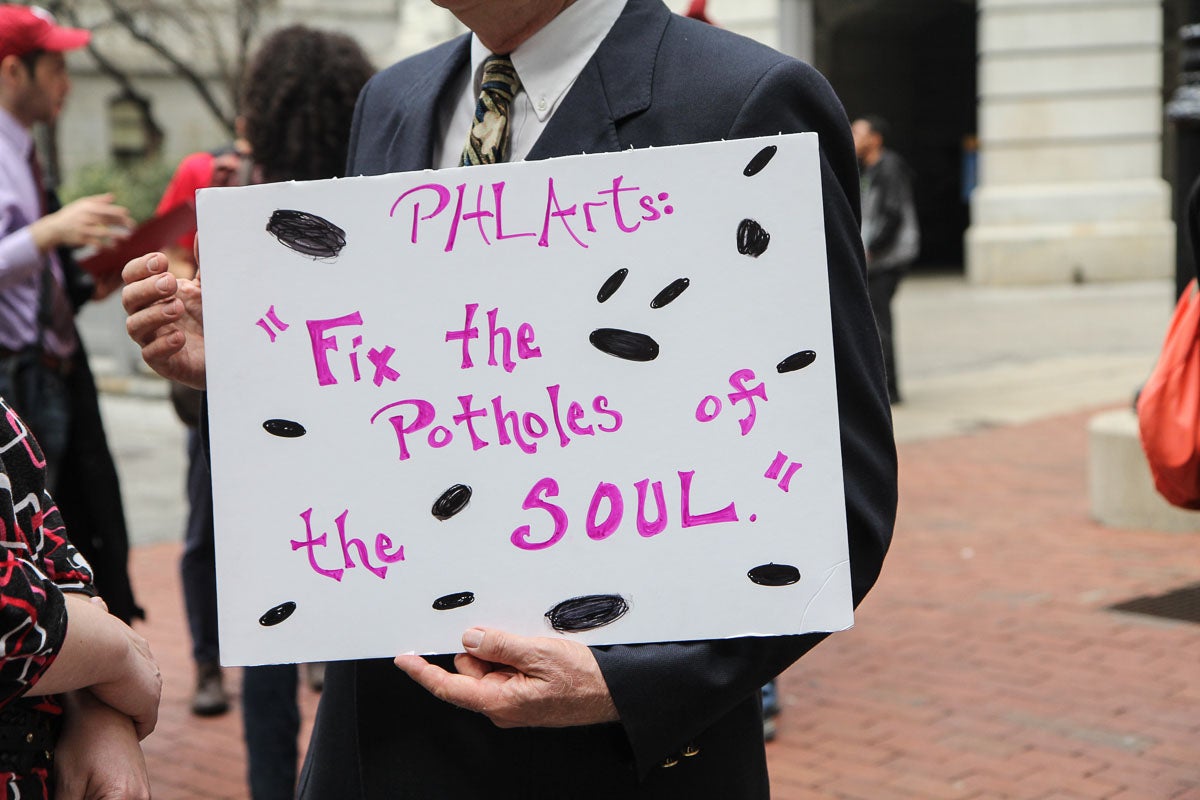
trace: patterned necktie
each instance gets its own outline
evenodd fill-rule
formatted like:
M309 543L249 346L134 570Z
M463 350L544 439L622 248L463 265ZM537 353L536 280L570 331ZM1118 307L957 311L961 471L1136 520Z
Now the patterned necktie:
M505 55L491 55L484 62L480 94L468 140L460 161L460 166L465 166L503 162L507 158L510 137L509 114L512 102L520 86L520 80L509 57Z
M37 194L39 212L39 216L45 216L47 210L46 193L40 162L38 158L36 148L31 148L28 158L29 167L33 178Z
M58 347L66 351L55 355L65 355L75 350L74 313L63 285L62 268L55 269L53 260L48 256L44 258L40 277L37 320L38 332L38 345L44 347L43 330L52 330L58 341ZM29 164L37 193L39 208L39 217L47 215L49 199L36 149L30 149Z

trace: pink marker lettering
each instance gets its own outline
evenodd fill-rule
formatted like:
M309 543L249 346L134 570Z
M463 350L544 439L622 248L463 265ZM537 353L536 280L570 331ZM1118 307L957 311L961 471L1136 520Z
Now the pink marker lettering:
M395 382L400 376L399 372L389 366L388 362L395 351L393 347L387 346L381 351L371 347L368 351L368 359L375 367L373 382L377 387L382 385L384 380ZM356 368L356 381L358 376Z
M662 212L657 209L654 204L654 197L649 195L643 195L639 201L640 206L648 213L642 215L641 220L648 222L652 222L661 218Z
M533 346L535 335L532 325L527 322L523 322L518 328L517 337L517 343L518 357L523 360L542 357L541 351L539 347Z
M497 367L496 352L497 337L501 337L502 345L502 351L503 367L506 372L511 373L515 367L515 362L511 359L512 336L507 327L497 325L498 309L495 308L487 312L489 327L489 354L488 365Z
M327 534L323 533L314 539L311 524L312 507L300 514L305 523L306 535L305 540L291 540L291 547L293 551L303 548L307 549L307 555L310 567L318 574L340 582L343 574L343 569L323 569L316 560L315 551L316 546L326 547Z
M330 368L328 361L327 350L339 350L336 336L323 336L330 329L352 325L362 325L362 318L360 313L356 311L350 314L330 319L318 320L310 320L306 322L309 333L313 357L319 385L324 386L338 384Z
M739 420L741 435L746 436L753 427L756 419L756 405L754 401L755 396L766 402L768 401L764 382L760 382L757 386L747 389L745 382L755 380L754 372L749 369L744 369L734 372L729 379L729 383L736 391L726 395L733 405L746 400L749 406L747 416Z
M498 241L502 241L506 239L524 237L532 237L537 235L536 232L522 232L510 234L506 234L503 229L503 194L505 186L505 182L498 182L492 184L493 193L495 201L496 213L496 237Z
M560 447L564 447L568 446L571 440L564 429L560 414L559 405L560 384L556 384L546 387L551 402L552 416L559 437ZM573 406L578 405L573 402Z
M613 179L612 188L599 191L600 195L612 194L612 203L615 222L621 231L627 233L634 233L640 226L640 220L631 225L625 223L621 205L621 195L624 193L640 191L640 187L626 187L620 186L624 179L623 175Z
M620 429L623 421L623 418L619 411L607 409L608 400L605 396L601 395L595 397L593 401L593 408L595 412L608 416L612 419L612 427L607 428L602 425L598 425L599 429L606 433L613 433Z
M707 395L698 405L696 410L695 417L699 422L709 422L717 418L721 412L722 406L720 399L712 395Z
M574 241L585 249L589 246L578 238L565 218L576 215L576 205L572 205L565 209L561 207L554 189L554 179L549 177L548 182L547 201L541 237L538 242L539 247L549 247L549 234L551 218L560 220L564 228Z
M682 524L683 528L727 522L736 522L738 519L734 502L732 502L722 510L696 515L691 515L691 486L695 471L678 471L681 487L681 504Z
M389 404L378 410L370 419L370 423L374 424L378 417L391 409L404 406L413 406L415 410L415 417L407 425L405 414L394 414L388 417L388 421L392 426L396 436L400 453L399 460L403 461L412 457L407 445L406 437L411 434L423 429L432 423L436 415L436 411L431 403L418 399L406 399Z
M452 421L457 425L466 424L472 442L473 450L477 451L490 444L478 435L474 427L472 420L477 417L487 417L487 409L472 409L473 395L463 395L458 397L463 413L452 416Z
M570 431L575 434L581 436L585 435L590 436L595 435L594 426L590 425L582 427L577 424L585 415L583 408L578 402L573 402L568 406L567 417L567 425Z
M607 201L591 202L585 202L583 205L583 212L587 230L592 233L596 233L597 229L594 223L592 213L592 208L602 208L608 205Z
M381 579L385 579L388 571L388 566L376 566L371 563L365 542L356 537L347 537L346 530L346 520L350 511L346 510L335 519L346 569L351 569L357 566L351 554L351 548L357 551L358 559L365 568ZM403 560L402 546L398 556L391 557L393 562ZM383 549L377 539L375 548L377 553ZM387 538L381 532L378 537ZM389 547L392 541L387 539Z
M476 220L480 236L484 243L490 246L491 242L488 237L484 222L484 218L494 218L495 214L490 210L485 210L482 205L483 199L484 186L480 185L478 188L475 207L474 211L464 214L462 218L465 221Z
M464 183L457 186L457 203L445 244L444 252L451 252L454 247L460 222L462 218L462 214L466 184Z
M557 497L559 493L559 485L553 478L545 477L536 482L527 495L522 506L523 510L541 509L549 514L553 523L553 531L548 539L538 542L532 540L531 526L527 524L517 527L511 535L510 540L513 545L523 550L532 551L546 549L561 540L568 528L568 516L560 506L547 501L542 497Z
M432 191L437 195L437 207L427 215L421 216L421 204L419 200L413 200L413 217L411 233L411 243L416 244L418 240L418 228L420 222L429 220L441 214L447 208L450 198L450 191L445 185L431 183L415 187L406 191L397 198L390 210L389 216L394 217L398 208L406 198L419 192Z
M653 484L653 491L657 508L657 515L655 521L651 523L646 518L646 510L647 490L650 483L649 479L644 479L635 483L638 499L637 531L643 537L650 537L656 535L664 530L668 521L662 482L657 480Z
M498 440L501 445L509 445L514 438L518 446L522 451L528 454L537 453L537 442L526 442L521 434L521 429L516 411L504 412L502 404L502 396L497 396L492 399L493 413L498 435ZM508 434L511 427L512 437Z
M445 342L461 341L462 360L460 368L465 370L474 367L470 352L470 341L479 337L478 328L472 325L474 313L479 307L477 303L467 303L465 307L465 320L464 327L460 330L450 330L445 333Z
M623 498L618 487L612 483L600 482L597 487L592 497L587 514L586 527L587 534L591 539L599 541L608 538L618 528L623 516L624 506ZM606 498L609 503L609 513L603 522L598 522L597 517L600 504Z

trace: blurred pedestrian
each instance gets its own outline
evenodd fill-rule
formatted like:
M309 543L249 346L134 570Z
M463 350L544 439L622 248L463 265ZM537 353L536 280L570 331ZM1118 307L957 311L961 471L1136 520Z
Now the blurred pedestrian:
M240 102L244 131L254 161L253 182L324 179L343 176L353 111L357 95L375 70L357 43L349 37L297 25L281 29L265 39L252 60L243 85ZM295 797L299 714L297 702L298 672L294 664L245 667L242 687L243 719L249 762L249 778L253 800L291 800ZM324 679L313 673L314 685Z
M56 196L44 186L31 131L35 124L51 124L58 117L70 88L64 52L81 47L90 39L88 31L58 27L47 13L26 6L0 5L0 393L22 414L47 451L48 485L73 533L75 544L93 566L97 585L112 612L126 622L143 615L134 600L127 569L128 537L117 473L105 435L94 380L74 321L76 309L88 299L103 299L120 285L119 273L91 280L71 258L69 248L109 246L132 226L131 216L108 195L87 196L59 208Z
M867 262L869 292L883 349L889 397L893 405L902 401L898 386L891 304L901 279L918 254L920 247L920 234L913 195L911 170L904 160L886 145L891 126L879 116L865 116L853 121L852 131L861 174L862 236Z
M203 392L177 382L170 382L170 397L174 410L187 429L187 473L185 482L188 501L184 550L179 565L196 675L191 707L193 713L203 716L219 715L228 711L229 701L220 664L217 620L216 575L211 480L207 459L202 451L200 423ZM203 188L241 185L247 182L250 164L249 146L243 138L228 146L188 155L180 162L157 207L156 214L163 215L185 203L194 203L196 191ZM196 275L195 248L196 231L194 227L164 249L171 273L178 278L191 279Z

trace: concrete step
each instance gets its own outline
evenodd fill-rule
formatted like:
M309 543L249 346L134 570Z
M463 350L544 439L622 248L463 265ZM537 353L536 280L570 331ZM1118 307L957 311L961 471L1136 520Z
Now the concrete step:
M1088 425L1088 473L1089 505L1092 517L1100 523L1117 528L1144 529L1168 532L1200 532L1200 512L1185 510L1171 505L1156 492L1139 438L1137 418L1131 407L1099 413L1091 418Z

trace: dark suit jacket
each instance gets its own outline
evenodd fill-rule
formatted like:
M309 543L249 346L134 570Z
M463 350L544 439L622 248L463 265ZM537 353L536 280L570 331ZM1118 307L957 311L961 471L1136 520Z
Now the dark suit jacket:
M561 729L498 730L485 717L438 702L386 661L331 664L301 785L303 798L419 798L423 800L631 798L766 798L768 793L758 688L823 639L822 635L594 648L622 720L617 724ZM819 132L853 590L858 603L876 580L892 531L896 502L896 461L878 339L868 302L859 225L858 171L845 112L825 80L813 69L760 44L671 13L659 0L631 0L537 141L529 159L805 131ZM375 174L428 168L439 132L436 110L469 58L469 38L463 37L401 62L377 75L364 89L356 109L347 175ZM685 748L700 752L679 758Z

